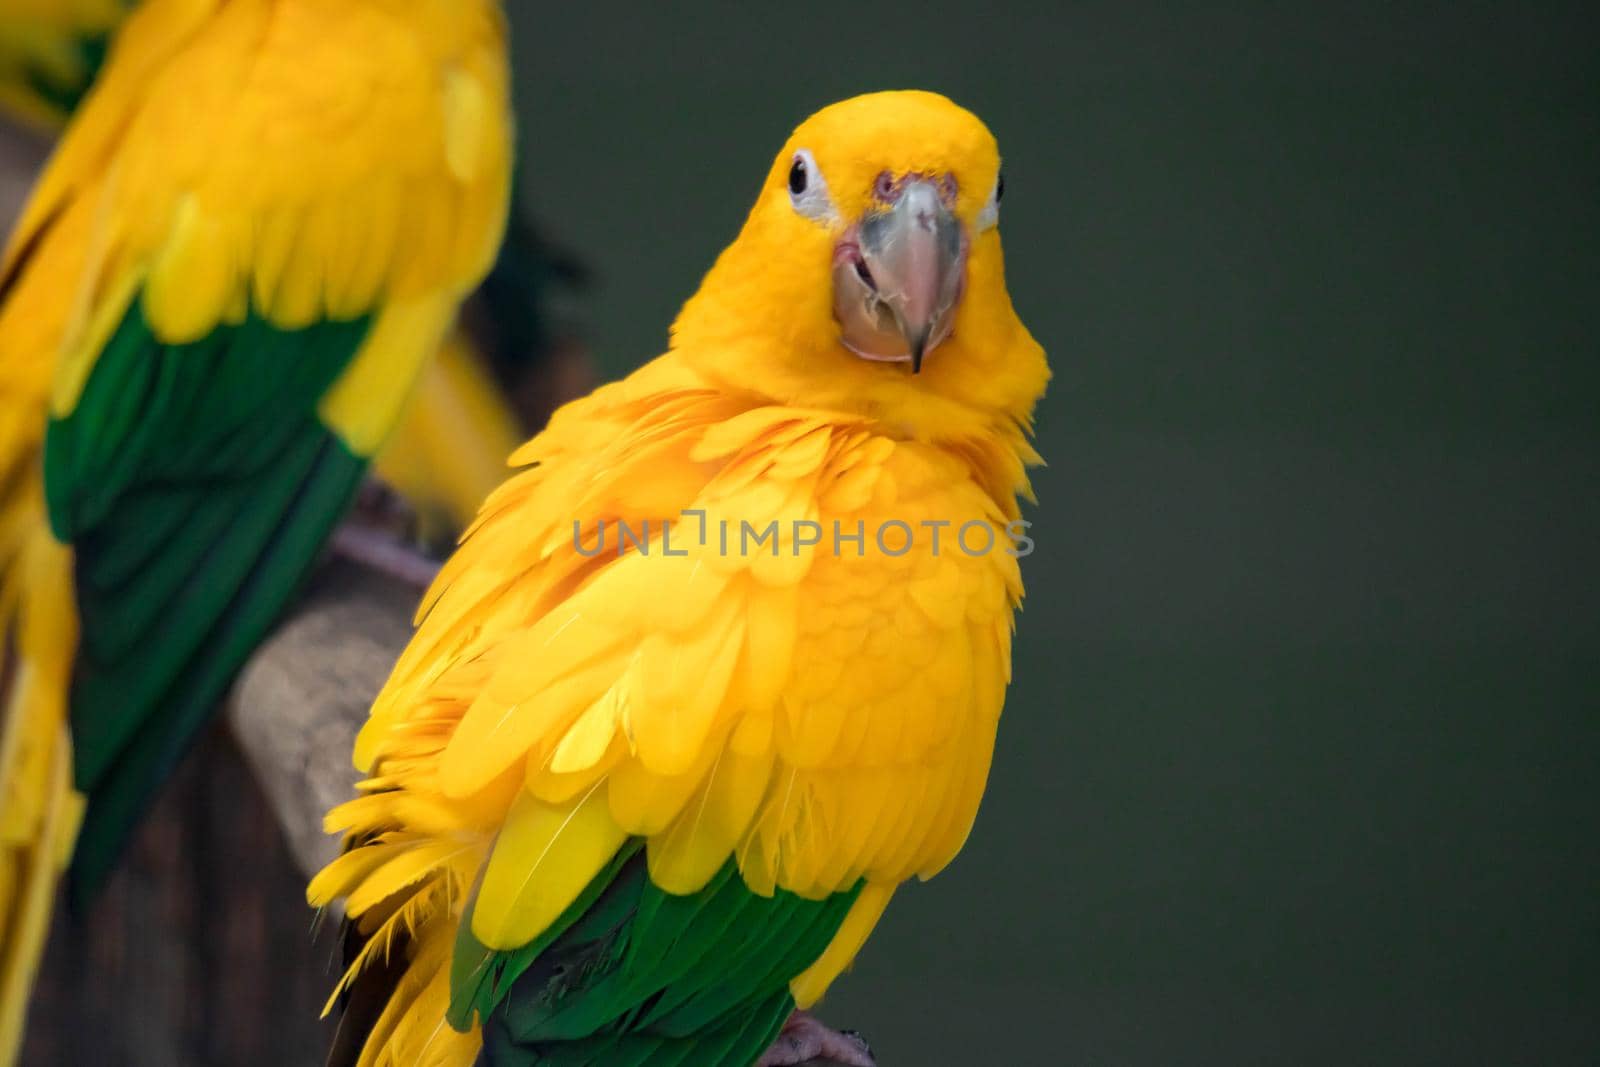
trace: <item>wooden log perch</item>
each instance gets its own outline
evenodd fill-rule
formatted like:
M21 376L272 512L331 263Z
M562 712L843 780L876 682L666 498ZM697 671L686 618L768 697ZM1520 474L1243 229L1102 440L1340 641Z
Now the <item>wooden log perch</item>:
M339 841L322 830L323 814L352 795L359 776L351 762L352 744L372 702L410 636L412 616L421 591L334 557L318 573L304 599L241 673L228 708L229 723L279 822L292 855L308 878L338 854Z

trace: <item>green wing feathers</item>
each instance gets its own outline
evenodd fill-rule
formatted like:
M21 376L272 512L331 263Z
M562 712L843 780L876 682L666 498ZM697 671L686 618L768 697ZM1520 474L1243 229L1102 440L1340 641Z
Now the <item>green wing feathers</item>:
M319 323L300 330L283 330L254 315L189 344L167 345L155 339L137 299L97 360L75 409L48 427L45 454L46 497L54 533L74 548L76 592L82 631L71 700L76 783L89 799L71 878L76 898L92 892L114 863L130 827L294 593L358 488L365 464L316 419L317 403L351 360L367 334L369 319Z
M857 887L814 902L781 890L766 898L748 889L731 860L700 892L683 896L671 895L651 883L640 841L634 841L597 877L561 919L535 943L515 952L495 952L480 946L470 932L470 911L458 931L451 977L451 1023L462 1029L475 1017L482 1021L484 1062L511 1067L747 1067L771 1044L794 1005L788 983L824 953L861 890Z

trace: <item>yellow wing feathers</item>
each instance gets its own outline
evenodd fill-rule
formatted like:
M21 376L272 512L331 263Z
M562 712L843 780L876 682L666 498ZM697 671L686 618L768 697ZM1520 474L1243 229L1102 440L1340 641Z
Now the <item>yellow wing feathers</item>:
M515 458L529 466L490 497L465 543L441 574L413 641L375 705L356 752L359 765L398 792L372 794L332 822L360 834L396 822L390 805L428 800L456 811L455 830L489 858L473 917L473 934L493 949L521 946L551 923L630 836L647 837L651 880L672 893L696 891L733 855L749 885L765 895L779 887L817 899L866 879L874 886L839 945L863 940L893 884L943 867L967 836L984 782L1006 679L1012 608L1021 594L1015 558L1000 549L968 556L945 530L941 552L882 553L876 531L891 518L912 525L967 515L991 518L1001 532L1015 507L986 495L957 454L916 442L888 440L863 420L744 400L701 388L669 357L565 410ZM618 519L646 545L617 553ZM807 980L812 995L832 979L826 960ZM776 525L760 546L742 542Z

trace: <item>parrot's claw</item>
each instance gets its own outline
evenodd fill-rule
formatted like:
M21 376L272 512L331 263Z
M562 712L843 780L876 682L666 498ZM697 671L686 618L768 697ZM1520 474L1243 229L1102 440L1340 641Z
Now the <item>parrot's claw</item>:
M796 1011L788 1019L774 1044L759 1060L756 1067L796 1067L814 1060L823 1060L849 1067L876 1067L876 1062L867 1043L855 1031L834 1031L808 1012Z

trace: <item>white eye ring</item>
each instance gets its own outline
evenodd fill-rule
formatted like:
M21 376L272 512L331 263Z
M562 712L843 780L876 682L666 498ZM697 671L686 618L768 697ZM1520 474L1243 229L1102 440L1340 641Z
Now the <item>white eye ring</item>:
M788 177L788 186L791 203L798 214L820 223L833 223L838 217L826 181L811 152L803 147L794 154Z
M989 197L977 216L976 223L976 231L983 232L998 225L1000 200L1003 193L1004 181L1004 175L1002 170L997 177L996 184Z

